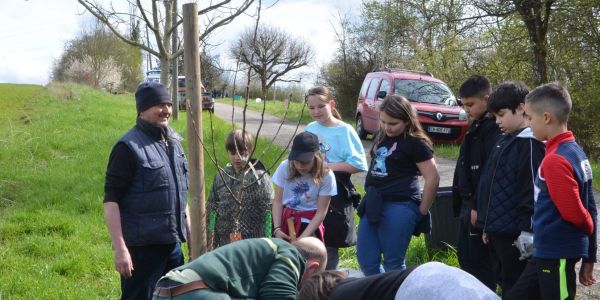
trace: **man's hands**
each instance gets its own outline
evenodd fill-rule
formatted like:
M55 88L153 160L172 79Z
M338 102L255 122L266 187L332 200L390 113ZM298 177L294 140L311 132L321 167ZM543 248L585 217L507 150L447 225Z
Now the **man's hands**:
M521 231L521 233L518 237L513 244L513 245L517 247L521 254L521 255L518 260L525 260L529 258L533 255L533 234L530 232L525 231Z
M131 278L134 269L133 264L128 250L125 246L123 249L114 249L114 258L115 270L122 276L126 278Z
M593 275L593 269L594 263L592 262L582 262L579 274L579 280L582 285L588 286L593 284L597 282Z

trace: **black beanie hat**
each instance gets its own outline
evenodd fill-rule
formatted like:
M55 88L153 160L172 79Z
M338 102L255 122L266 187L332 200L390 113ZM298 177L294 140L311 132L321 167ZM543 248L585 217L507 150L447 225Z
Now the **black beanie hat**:
M136 102L136 109L138 114L148 109L149 108L159 104L166 103L172 104L172 101L170 95L162 84L154 82L144 82L139 85L135 94Z

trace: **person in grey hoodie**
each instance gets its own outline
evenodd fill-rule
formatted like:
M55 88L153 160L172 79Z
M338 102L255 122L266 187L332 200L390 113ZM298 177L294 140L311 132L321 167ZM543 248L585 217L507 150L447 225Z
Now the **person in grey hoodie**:
M322 300L326 299L333 300L349 299L360 300L374 299L387 300L427 300L431 299L442 300L454 300L458 299L473 300L497 300L501 298L472 275L458 268L446 265L439 262L429 262L421 265L410 267L404 270L399 270L361 278L347 278L348 274L342 271L325 271L317 274L305 280L296 299L301 300Z

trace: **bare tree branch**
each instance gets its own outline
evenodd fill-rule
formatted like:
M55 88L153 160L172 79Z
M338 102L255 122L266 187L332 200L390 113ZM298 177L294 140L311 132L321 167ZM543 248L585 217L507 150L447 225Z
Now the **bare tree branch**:
M262 97L266 99L268 90L274 83L281 80L283 76L289 74L289 72L308 65L314 56L314 52L310 46L305 42L301 40L296 40L288 34L274 27L261 26L254 32L248 29L239 37L237 45L249 45L245 47L234 46L230 50L232 57L239 57L240 62L254 70L260 81L261 85ZM256 43L252 43L255 39Z

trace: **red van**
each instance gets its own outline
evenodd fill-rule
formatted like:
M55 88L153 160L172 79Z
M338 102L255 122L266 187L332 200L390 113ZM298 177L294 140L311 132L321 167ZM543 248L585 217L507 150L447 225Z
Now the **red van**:
M434 77L431 73L392 68L387 68L382 70L368 73L363 82L358 99L356 115L356 129L359 136L364 140L368 134L376 133L379 128L379 107L385 96L389 94L396 94L401 95L408 99L417 113L423 128L435 143L449 143L460 144L465 134L468 124L467 114L459 105L450 88L442 81Z

